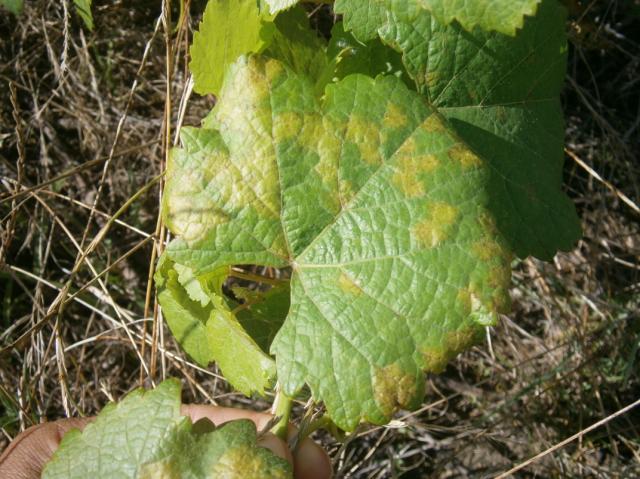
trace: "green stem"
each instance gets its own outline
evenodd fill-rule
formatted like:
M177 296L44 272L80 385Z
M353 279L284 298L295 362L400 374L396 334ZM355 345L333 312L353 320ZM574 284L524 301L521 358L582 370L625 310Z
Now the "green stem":
M272 409L272 413L278 420L277 424L272 428L271 432L286 442L287 441L289 420L293 402L291 398L284 393L279 384L276 387L276 395Z
M288 280L273 278L269 278L255 274L246 272L241 272L234 269L230 272L229 276L250 281L267 284L275 286L280 284Z

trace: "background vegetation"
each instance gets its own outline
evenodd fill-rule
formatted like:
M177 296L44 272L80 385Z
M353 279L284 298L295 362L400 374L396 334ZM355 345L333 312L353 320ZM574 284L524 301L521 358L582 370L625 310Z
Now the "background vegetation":
M178 1L163 18L164 1L94 1L95 30L89 31L66 1L28 1L20 19L0 11L0 392L0 451L21 430L42 420L71 415L90 415L139 385L149 386L170 375L182 378L187 400L255 408L266 405L233 393L223 379L190 363L163 326L148 280L154 245L161 248L167 234L156 221L162 182L153 182L163 169L167 143L172 143L177 124L196 124L212 105L212 98L189 96L187 49L205 2L185 0L191 12L178 24ZM583 221L584 237L573 251L559 254L551 264L529 259L516 264L512 292L514 311L488 332L487 341L452 362L444 374L431 377L423 406L414 413L401 413L387 428L364 427L341 445L322 435L317 437L330 451L339 477L487 477L503 472L640 398L640 58L640 2L636 0L565 1L570 10L570 59L564 98L567 126L565 183ZM640 409L635 409L532 463L517 474L523 477L640 477ZM319 34L326 34L335 19L326 5L308 8Z

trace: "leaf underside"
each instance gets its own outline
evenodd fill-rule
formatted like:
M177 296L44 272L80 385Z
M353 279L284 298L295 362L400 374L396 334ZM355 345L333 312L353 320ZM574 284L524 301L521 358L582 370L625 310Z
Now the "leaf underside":
M292 478L289 464L258 445L255 425L248 420L234 421L212 430L198 431L189 419L180 415L180 383L176 380L169 380L162 383L154 390L146 392L142 390L133 391L117 404L111 404L104 408L95 421L87 426L83 432L73 430L66 434L57 450L43 471L42 479L114 479L153 479L170 478L193 479L211 479L223 477L231 479L264 478L277 479Z

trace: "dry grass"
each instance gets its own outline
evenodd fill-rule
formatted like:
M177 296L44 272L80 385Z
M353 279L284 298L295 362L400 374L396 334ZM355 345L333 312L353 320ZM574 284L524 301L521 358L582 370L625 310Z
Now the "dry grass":
M29 2L20 23L3 13L0 17L0 208L0 248L0 450L20 430L42 420L68 415L89 415L140 384L147 386L169 375L183 378L185 400L263 407L231 391L215 370L205 371L192 365L163 328L152 301L145 306L152 247L161 247L165 232L157 227L159 184L150 184L163 169L167 133L164 113L170 72L171 128L176 126L186 85L186 49L195 19L190 19L172 37L171 67L167 70L165 35L159 2L139 1L134 9L121 2L95 1L96 32L85 32L76 16L65 16L64 2ZM339 477L489 477L512 467L638 399L640 395L640 215L637 210L640 193L640 3L620 0L573 6L571 59L564 99L567 118L566 184L583 220L585 236L573 251L559 254L551 264L528 259L516 265L513 288L514 310L487 336L487 341L452 363L443 375L429 378L428 396L419 412L400 414L391 427L362 429L342 446L326 436L319 436L334 457ZM635 409L526 467L518 477L640 477L640 410ZM185 111L184 124L196 124L212 101L193 95ZM320 11L315 15L321 26L331 19ZM129 207L113 222L113 216L124 204ZM203 2L194 2L193 12L201 12Z

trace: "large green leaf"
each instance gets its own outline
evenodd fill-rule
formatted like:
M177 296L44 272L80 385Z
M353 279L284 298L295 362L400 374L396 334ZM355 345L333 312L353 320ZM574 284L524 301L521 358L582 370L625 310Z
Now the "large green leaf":
M201 275L232 264L258 264L292 268L291 303L288 317L273 343L279 380L287 394L293 395L307 383L316 399L324 401L331 416L340 427L351 429L361 420L384 423L398 407L412 407L422 399L423 370L440 371L450 357L470 345L507 305L511 260L487 208L490 167L454 134L447 122L396 77L352 75L328 86L324 97L315 96L313 83L278 61L260 56L241 57L229 70L219 101L205 130L190 131L175 158L183 158L184 177L174 164L175 178L182 178L184 195L165 201L165 217L177 238L166 249L170 259ZM192 203L186 202L186 190L191 191Z
M368 40L374 37L378 26L385 21L388 15L400 16L405 20L410 20L426 12L430 13L440 24L445 25L451 24L455 20L464 28L469 31L481 29L500 32L509 35L514 35L517 29L521 28L525 16L535 14L537 8L542 0L335 0L335 12L344 14L345 22L356 34L361 40Z
M43 479L148 479L171 478L192 479L216 479L222 477L232 479L291 478L292 474L288 463L257 445L256 429L252 422L246 420L230 422L216 429L194 427L189 419L180 415L180 383L176 380L167 380L151 391L138 390L128 394L119 404L111 404L104 408L95 421L87 426L83 432L76 430L67 433L42 474Z
M491 201L490 207L496 218L498 227L514 251L521 257L532 255L546 259L551 258L558 249L569 250L580 235L580 225L573 204L561 191L564 133L562 112L559 97L566 67L566 41L564 29L564 9L554 0L545 0L536 17L527 19L523 28L516 37L479 31L469 33L457 25L445 26L434 20L429 14L385 11L375 26L382 40L402 53L406 68L413 77L419 89L440 112L449 119L456 131L475 151L488 160L492 167L490 183Z
M194 90L201 94L218 94L228 65L235 61L240 55L252 52L258 52L267 46L274 31L274 26L269 20L263 17L255 0L210 0L207 4L199 30L195 33L190 51L191 59L189 66L194 78Z
M229 272L227 268L223 267L196 277L190 269L182 265L174 264L164 256L160 260L155 278L163 313L173 335L185 350L196 362L205 367L215 360L226 378L235 388L250 396L254 391L262 395L266 387L270 386L275 373L275 363L246 331L223 300L221 287ZM273 321L276 325L282 323L275 318ZM252 331L262 332L255 327ZM279 317L284 318L286 311ZM262 342L264 337L258 336Z

